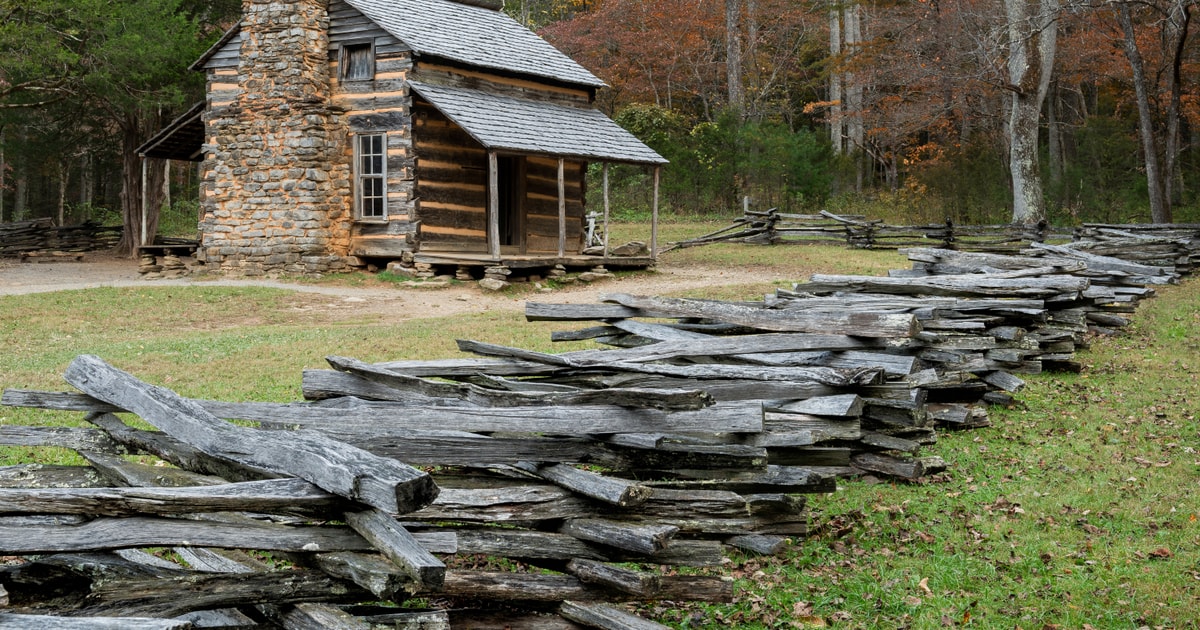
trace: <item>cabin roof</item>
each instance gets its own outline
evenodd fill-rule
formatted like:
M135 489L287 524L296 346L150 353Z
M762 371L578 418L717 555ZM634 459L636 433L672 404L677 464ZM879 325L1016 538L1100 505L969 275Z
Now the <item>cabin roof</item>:
M136 153L144 157L160 158L184 161L200 161L202 157L202 148L205 136L204 124L202 118L206 103L202 99L136 149Z
M604 82L533 32L500 11L447 0L345 0L351 5L413 50L416 55L427 55L485 68L531 75L569 83L598 87L605 86Z
M410 80L409 84L413 91L445 115L487 149L603 161L649 164L662 164L668 161L596 109L574 107L543 101L534 101L464 88L429 84Z
M345 0L349 4L412 50L415 55L425 55L480 68L544 78L560 82L591 87L604 87L603 81L530 30L500 11L448 0ZM232 27L188 69L199 70L224 47L240 35L240 22Z

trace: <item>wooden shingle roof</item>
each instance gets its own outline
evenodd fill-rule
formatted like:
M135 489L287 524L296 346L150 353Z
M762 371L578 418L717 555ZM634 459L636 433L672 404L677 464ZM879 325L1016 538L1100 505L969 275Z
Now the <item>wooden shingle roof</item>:
M605 86L604 82L533 32L502 12L446 0L345 0L351 5L413 50L414 54L432 56L478 67L535 76L567 83L596 87Z
M415 93L435 107L487 149L603 161L649 164L662 164L668 161L596 109L574 107L543 101L534 101L463 88L429 84L410 80L409 85Z

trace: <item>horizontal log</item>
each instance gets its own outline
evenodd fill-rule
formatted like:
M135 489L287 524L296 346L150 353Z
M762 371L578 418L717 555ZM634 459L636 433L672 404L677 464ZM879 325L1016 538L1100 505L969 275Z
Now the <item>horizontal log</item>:
M140 617L99 617L87 618L20 614L0 612L0 628L9 628L27 630L186 630L194 627L191 622L183 620Z
M996 296L1013 297L1044 297L1081 292L1090 286L1090 282L1086 279L1069 276L1052 276L1013 278L997 277L1002 274L972 274L915 278L896 278L818 274L814 274L809 283L797 285L797 290L816 293L838 291L852 291L882 293L972 297Z
M281 604L301 602L349 603L370 598L370 594L351 583L314 571L293 569L284 571L225 574L199 574L181 577L101 582L94 584L88 597L88 607L80 612L96 615L137 615L173 617L195 610L226 608L259 604Z
M133 412L165 432L192 444L204 452L302 478L332 493L351 498L392 513L408 512L428 504L436 496L437 488L428 474L394 460L385 459L314 433L293 432L285 437L277 433L240 427L223 422L196 403L162 388L147 384L93 356L80 355L68 366L65 375L67 381L85 393Z
M332 356L325 358L336 370L354 374L409 395L411 400L429 402L435 399L459 400L476 405L494 407L601 404L669 410L697 410L712 404L712 398L700 390L658 390L619 388L602 390L583 390L548 392L523 392L489 389L465 383L451 383L431 381L422 378L398 373L349 358Z
M345 528L267 524L230 523L147 517L103 518L77 525L46 526L0 525L0 548L11 554L22 555L152 547L190 546L298 552L341 551L373 551L370 544L355 533ZM416 536L429 551L453 554L455 547L444 538Z
M594 518L584 518L567 520L561 528L561 532L579 539L642 554L653 554L662 550L668 546L671 540L679 531L678 527L667 525L634 525Z
M720 565L725 559L719 541L679 539L663 550L649 555L601 547L564 534L494 527L443 530L427 529L425 534L449 531L456 535L459 554L474 554L533 560L567 560L579 558L613 562L650 562L655 564L704 567Z
M560 602L568 600L591 601L627 601L631 596L587 585L574 576L472 571L452 571L447 573L445 586L438 596L456 600L488 600L518 602ZM661 589L652 599L715 602L729 602L732 598L732 578L681 575L661 577Z
M652 430L679 432L708 432L715 431L756 432L762 429L762 405L751 401L718 403L700 410L667 412L655 409L629 408L613 405L577 405L558 407L500 407L496 408L419 405L371 401L354 401L335 408L313 404L239 403L205 402L204 407L218 417L314 428L324 425L346 428L355 426L372 427L382 430L448 430L475 432L535 433L566 435L605 434Z
M89 466L68 466L37 464L19 464L17 465L0 467L0 488L71 488L102 487L112 485L100 475L97 470Z
M661 589L661 577L658 573L632 570L627 568L585 559L572 559L566 566L568 572L587 584L595 584L643 598L652 597Z
M868 337L908 337L920 330L919 325L911 315L861 312L814 314L769 311L759 307L749 307L720 302L674 298L637 297L626 294L608 294L601 296L602 301L613 302L630 307L667 313L673 317L702 318L767 330L783 332L806 332L849 335Z
M44 447L49 446L67 448L72 450L118 454L128 454L129 450L113 440L103 432L92 429L68 427L5 425L0 427L0 445L15 446Z
M229 511L269 513L312 517L343 509L350 503L340 497L320 490L308 482L296 479L281 479L210 486L171 488L96 488L0 489L0 513L7 514L35 513L80 514L95 516L125 516L141 514L169 515Z
M651 494L650 489L631 481L603 475L564 464L553 464L539 467L528 465L521 467L546 480L586 497L624 508L637 507L646 501Z
M592 628L599 628L605 630L665 630L669 627L608 605L592 603L581 603L570 601L564 601L559 608L559 613L565 618L585 625Z
M567 361L574 367L604 367L608 365L665 361L697 357L756 357L765 362L777 356L782 363L792 353L823 350L840 350L883 347L878 342L835 334L791 333L756 334L734 335L727 337L706 336L702 339L698 338L666 341L618 350L595 350L574 352L552 355Z

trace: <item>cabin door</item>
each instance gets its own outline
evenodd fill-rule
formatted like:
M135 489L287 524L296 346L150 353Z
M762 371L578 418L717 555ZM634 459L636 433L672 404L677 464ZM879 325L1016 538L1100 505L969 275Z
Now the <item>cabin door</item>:
M526 196L525 183L526 168L524 156L499 156L498 159L499 243L501 251L508 253L525 253L524 201Z

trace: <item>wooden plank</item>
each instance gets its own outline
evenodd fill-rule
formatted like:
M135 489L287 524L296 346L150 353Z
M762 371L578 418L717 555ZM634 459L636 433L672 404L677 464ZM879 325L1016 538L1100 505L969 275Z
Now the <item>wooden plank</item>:
M141 617L95 617L87 618L21 614L0 612L0 628L30 630L186 630L194 627L192 623L184 620Z
M614 302L625 306L669 313L673 317L696 317L780 332L805 332L861 336L869 338L892 337L910 337L921 329L914 316L906 314L857 312L829 313L801 313L743 306L720 302L674 298L639 297L626 294L607 294L601 296L602 301Z
M579 603L571 601L564 601L559 608L560 614L565 618L585 625L589 627L605 630L665 630L669 627L637 616L609 605L593 603Z
M489 254L494 261L500 261L501 249L499 227L500 202L499 197L499 174L498 157L495 151L489 151L487 155L488 159L488 212L487 216L488 226L487 246Z
M370 594L353 584L311 570L291 569L283 571L225 574L199 574L179 577L120 580L94 583L88 597L89 606L81 612L98 615L138 615L171 617L195 610L226 608L259 604L281 604L309 601L329 603L348 603L369 598Z
M616 405L531 406L517 407L459 407L430 404L416 405L389 402L347 401L347 405L335 408L309 404L245 403L205 402L203 408L215 417L306 427L333 426L344 429L350 427L376 427L381 431L404 429L411 430L447 429L476 432L539 433L563 435L606 434L639 431L697 432L756 432L762 430L762 406L754 401L730 401L691 411L669 411L629 408Z
M76 525L48 525L40 526L0 524L0 549L15 555L74 552L131 548L187 546L298 552L341 551L374 551L373 547L359 535L345 528L314 526L295 526L247 522L229 523L148 517L102 518ZM430 537L418 534L415 538L431 552L453 553L456 546L444 537Z
M80 455L114 486L162 486L171 487L204 486L223 484L226 480L216 477L203 475L182 469L164 466L153 466L127 461L118 456L83 451Z
M582 518L565 521L559 531L576 538L642 554L653 554L666 548L680 528L674 526L653 524L643 525L636 525L594 518Z
M690 410L701 409L713 403L712 398L700 390L657 390L626 388L616 388L601 390L581 390L537 393L508 391L484 388L466 383L450 383L430 381L422 378L398 373L351 358L330 356L325 359L334 369L354 374L396 390L398 394L388 400L406 399L401 394L412 393L408 400L427 401L437 398L458 400L475 405L491 407L511 407L535 405L613 404L628 407L646 407L663 410Z
M499 556L520 559L543 560L566 560L581 558L615 562L651 562L656 564L688 566L717 566L723 562L724 556L719 542L711 540L676 540L664 550L649 555L603 547L580 540L566 534L495 527L450 530L457 535L458 553ZM441 531L426 529L426 534Z
M568 600L589 601L613 601L613 591L588 585L573 576L474 571L452 571L447 573L445 585L439 596L451 599L477 599L516 602L560 602ZM697 576L676 576L662 576L661 591L651 599L717 602L729 602L732 597L732 578ZM630 599L629 595L616 595L622 600Z
M640 347L617 350L589 350L552 355L574 367L600 367L619 364L670 360L691 357L716 357L783 354L802 351L862 349L883 346L879 341L862 339L839 334L791 333L772 333L768 334L734 335L727 337L708 336L702 339L694 338L665 341ZM468 342L467 347L475 347Z
M584 496L616 506L626 508L636 507L644 503L650 496L651 490L647 487L628 480L603 475L564 464L552 464L538 467L525 462L521 467L546 480Z
M128 516L140 514L171 515L224 511L255 512L314 517L345 508L348 503L345 499L318 489L310 483L296 479L272 480L192 487L164 488L143 487L121 488L92 488L0 489L0 514L37 513L62 514L82 514L96 516Z
M742 550L764 555L777 555L786 549L791 543L790 539L783 536L751 534L735 536L726 539L725 543Z
M882 382L883 371L878 369L842 370L831 368L778 367L766 366L745 366L718 364L673 365L627 361L599 362L598 358L588 357L576 364L574 356L546 354L474 341L458 340L460 350L479 354L541 361L566 368L602 368L608 371L624 371L634 373L692 379L736 379L765 381L778 380L799 381L807 379L819 383L841 387ZM611 350L604 353L618 353L626 350Z
M379 555L350 552L336 552L312 555L311 564L333 577L354 582L370 592L378 599L384 601L402 601L409 597L414 583L411 575L387 559Z
M558 208L558 256L563 257L565 253L567 229L566 224L566 198L564 168L565 162L563 158L559 158L557 162Z
M423 548L415 538L389 515L376 509L357 512L349 512L345 514L346 523L367 540L386 557L408 574L416 584L416 590L437 590L444 581L446 568L444 564Z
M315 433L294 432L287 434L235 426L221 421L198 404L165 389L147 384L93 356L80 354L68 367L64 378L89 395L128 409L163 431L190 442L203 452L305 479L323 489L393 513L411 512L431 502L438 490L428 474L393 460L382 458Z
M372 630L373 626L369 623L332 606L302 602L286 608L275 618L285 630Z
M69 488L102 487L112 485L92 467L76 466L64 466L37 464L21 464L17 465L0 467L0 488Z
M572 559L566 566L568 572L574 575L587 584L595 584L640 597L653 597L661 588L661 578L658 573L633 570L626 568L586 559Z
M128 454L128 450L101 431L93 429L66 427L3 425L0 429L0 444L11 446L59 447L79 451L102 452L116 454Z
M1065 276L1007 278L1000 274L974 274L939 276L916 278L897 278L820 274L813 274L809 283L796 285L796 290L815 293L841 291L964 297L987 297L992 296L1041 298L1055 295L1077 293L1086 289L1091 284L1087 279Z

